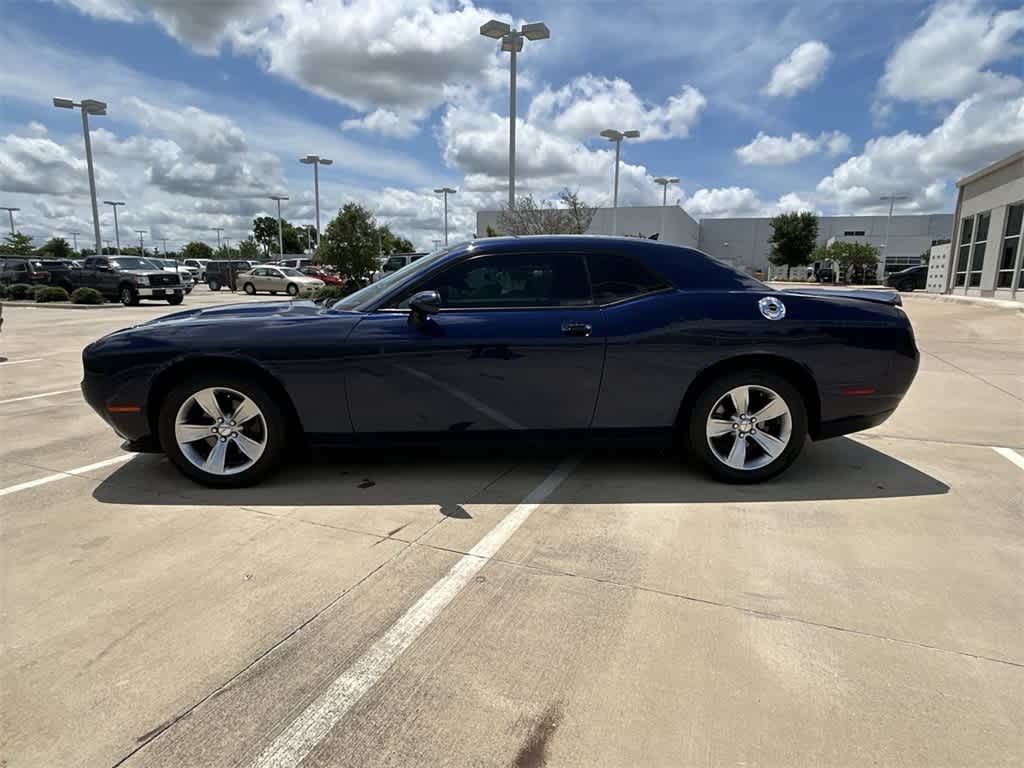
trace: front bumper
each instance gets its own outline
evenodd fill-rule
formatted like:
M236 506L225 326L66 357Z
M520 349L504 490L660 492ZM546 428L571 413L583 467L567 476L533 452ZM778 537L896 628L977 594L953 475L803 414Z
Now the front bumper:
M173 296L183 296L184 290L182 286L166 286L164 287L143 287L137 288L137 293L140 298L165 298Z
M141 441L149 437L152 431L145 409L144 393L132 391L137 388L132 384L120 385L111 377L86 371L81 384L83 398L104 421L122 438L129 442ZM111 407L139 404L140 410L135 412L111 412Z

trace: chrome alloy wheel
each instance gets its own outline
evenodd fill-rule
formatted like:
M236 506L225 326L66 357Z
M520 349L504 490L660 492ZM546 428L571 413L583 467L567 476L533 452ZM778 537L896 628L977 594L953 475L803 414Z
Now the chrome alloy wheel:
M755 470L766 466L781 455L789 444L792 433L792 416L786 401L775 390L759 385L745 385L728 390L715 404L706 420L706 439L713 455L726 466L738 470Z
M175 417L174 434L179 450L194 466L208 473L221 476L237 474L250 468L259 460L267 447L268 431L264 416L254 400L236 390L224 387L210 387L197 391L183 402Z

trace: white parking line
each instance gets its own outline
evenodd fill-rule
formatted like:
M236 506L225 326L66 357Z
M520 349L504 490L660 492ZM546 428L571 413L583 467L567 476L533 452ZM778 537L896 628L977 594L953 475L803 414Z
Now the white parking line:
M81 392L80 388L76 388L72 389L47 392L26 396L3 400L0 400L0 405L24 401L76 392Z
M580 459L571 457L557 468L518 505L493 528L379 638L360 658L329 685L327 689L254 760L251 768L296 768L351 708L377 683L400 656L500 549L541 503L571 474Z
M992 450L999 454L1022 469L1024 469L1024 457L1012 449L1003 447L998 447L992 446Z
M11 360L0 362L0 366L13 365L21 364L26 363L37 362L43 360L43 358L30 358L32 359L15 360L11 361Z
M0 489L0 497L72 477L81 476L90 471L112 465L122 463L134 458L135 454L127 454L69 470L53 474Z

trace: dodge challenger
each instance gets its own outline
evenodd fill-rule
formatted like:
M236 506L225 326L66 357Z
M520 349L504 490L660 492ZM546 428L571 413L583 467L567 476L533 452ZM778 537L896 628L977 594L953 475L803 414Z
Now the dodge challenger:
M481 238L432 253L337 302L301 300L222 306L176 313L107 335L83 349L83 397L134 451L163 451L188 478L213 487L235 487L254 483L285 462L292 440L321 445L371 438L395 439L579 432L623 434L669 432L679 437L713 477L748 484L776 476L795 460L807 438L819 440L873 427L891 415L915 378L919 358L911 325L895 292L833 289L776 290L694 249L639 239L585 236Z

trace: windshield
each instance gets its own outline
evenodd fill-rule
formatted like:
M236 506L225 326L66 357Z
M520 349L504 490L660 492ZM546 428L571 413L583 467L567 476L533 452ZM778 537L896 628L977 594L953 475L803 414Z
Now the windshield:
M304 277L303 273L296 269L292 268L283 267L278 270L283 274L287 276L293 276Z
M440 249L387 275L378 281L367 286L342 299L333 305L333 309L362 311L399 284L421 273L429 270L434 264L460 246L453 247Z
M151 270L160 268L147 259L132 257L120 257L110 261L111 265L117 268L125 270Z

